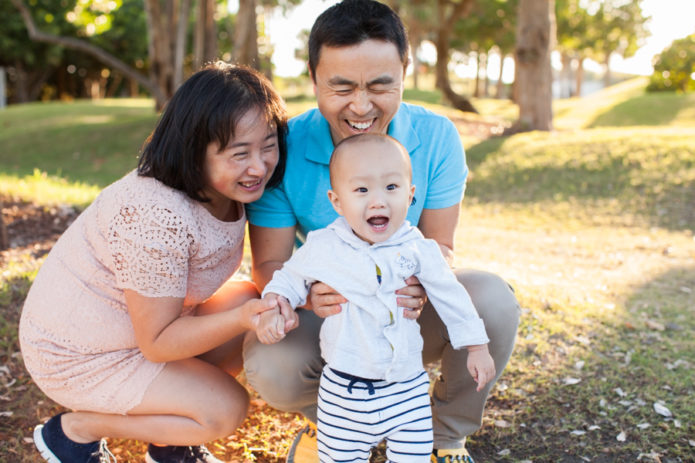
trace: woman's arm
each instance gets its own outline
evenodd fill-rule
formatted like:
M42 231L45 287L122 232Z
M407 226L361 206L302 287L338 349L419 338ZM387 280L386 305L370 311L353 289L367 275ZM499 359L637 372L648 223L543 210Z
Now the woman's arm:
M131 290L125 290L124 295L133 326L137 344L147 359L154 362L165 362L194 357L209 351L240 334L256 327L260 313L275 307L277 302L258 299L252 299L232 309L202 316L180 316L183 306L183 299L175 297L148 297Z

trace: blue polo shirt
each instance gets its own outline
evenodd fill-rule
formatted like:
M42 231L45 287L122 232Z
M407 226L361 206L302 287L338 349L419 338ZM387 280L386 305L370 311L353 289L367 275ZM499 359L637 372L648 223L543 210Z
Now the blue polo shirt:
M308 232L328 225L338 217L326 194L330 188L329 161L334 147L331 136L328 122L316 108L290 119L289 124L287 165L283 180L278 187L266 191L259 200L246 206L249 221L252 225L274 228L297 226L298 244L303 242ZM460 203L463 196L468 169L458 132L450 120L419 106L403 103L388 127L388 134L400 141L410 154L416 202L410 207L407 217L411 224L418 224L423 209L441 209Z

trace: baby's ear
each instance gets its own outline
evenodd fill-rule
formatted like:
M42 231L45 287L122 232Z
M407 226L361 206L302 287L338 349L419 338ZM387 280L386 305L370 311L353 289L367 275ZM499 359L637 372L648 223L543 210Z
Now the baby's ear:
M338 214L342 216L342 207L341 209L339 198L337 194L332 190L328 190L327 193L329 199L334 209Z

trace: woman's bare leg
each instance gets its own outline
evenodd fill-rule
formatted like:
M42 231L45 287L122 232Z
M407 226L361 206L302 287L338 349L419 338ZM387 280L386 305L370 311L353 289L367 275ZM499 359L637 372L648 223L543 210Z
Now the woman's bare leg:
M94 441L104 437L134 439L166 445L197 445L232 434L246 417L249 399L246 389L233 378L243 367L242 348L244 335L240 335L224 344L196 358L169 362L147 389L141 403L124 415L77 411L62 415L61 423L66 436L75 441L84 443ZM226 310L233 310L250 299L260 297L252 282L229 280L209 299L197 308L195 317Z

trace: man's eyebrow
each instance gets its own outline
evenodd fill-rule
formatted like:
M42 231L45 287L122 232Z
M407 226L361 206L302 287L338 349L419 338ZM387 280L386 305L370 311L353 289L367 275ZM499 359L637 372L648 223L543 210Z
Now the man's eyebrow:
M328 80L329 85L344 86L358 86L357 83L344 77L339 76L335 76ZM394 83L393 77L388 75L383 75L385 76L380 76L366 83L368 87L376 85L386 85Z
M367 83L368 86L379 85L383 85L390 84L394 83L394 80L392 76L386 75L385 76L381 76L376 78L372 80Z
M330 79L329 79L328 83L331 85L347 85L354 86L358 85L355 82L343 77L339 76L335 76Z

